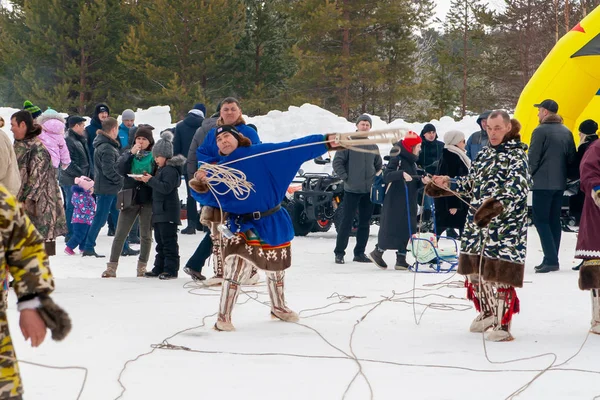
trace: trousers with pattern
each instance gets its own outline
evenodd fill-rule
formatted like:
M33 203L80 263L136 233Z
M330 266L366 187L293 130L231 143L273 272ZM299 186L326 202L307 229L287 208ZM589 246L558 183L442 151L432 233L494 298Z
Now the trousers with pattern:
M0 400L21 400L23 391L20 378L18 365L14 360L16 356L9 330L6 312L3 306L0 312Z

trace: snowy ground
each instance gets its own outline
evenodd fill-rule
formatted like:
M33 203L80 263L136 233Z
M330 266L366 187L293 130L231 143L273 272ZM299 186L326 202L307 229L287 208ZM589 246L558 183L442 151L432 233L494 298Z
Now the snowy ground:
M116 399L122 391L117 379L126 361L152 350L151 346L181 330L198 326L172 338L169 343L199 351L191 352L160 349L129 364L121 379L127 389L122 399L195 399L199 398L290 399L341 399L360 366L350 358L354 352L369 383L359 376L346 394L346 399L370 399L369 384L376 399L503 399L535 377L538 371L551 365L553 356L507 364L491 364L486 359L481 335L467 332L475 311L428 309L416 325L427 303L454 304L456 308L469 308L463 288L423 285L462 280L457 274L416 274L391 270L381 271L373 266L350 262L340 266L333 263L334 231L294 239L294 263L287 276L287 297L290 307L301 312L301 325L270 320L268 308L242 294L234 311L235 332L223 333L212 330L220 292L204 289L189 291L183 272L178 280L164 281L135 277L135 258L122 258L117 279L100 279L106 260L59 255L50 259L56 282L55 300L70 312L75 328L63 343L48 341L39 349L30 349L18 331L18 317L12 293L9 317L19 359L60 366L85 366L89 373L82 399ZM542 275L532 273L542 257L537 233L530 229L525 285L519 292L522 312L514 318L513 331L516 340L508 343L487 343L488 358L496 362L554 352L560 364L576 353L586 336L590 317L589 294L577 289L577 273L572 271L575 234L563 234L560 272ZM600 382L594 374L562 370L545 372L518 399L591 399L600 394ZM84 374L79 371L59 371L21 364L27 399L76 399ZM596 369L600 338L592 335L579 355L563 368ZM189 257L202 236L180 236L182 266ZM263 284L246 288L262 302L269 300ZM97 250L107 255L112 240L102 231ZM352 328L374 305L395 292L394 301L384 301L358 324L351 341ZM375 245L377 228L373 228L368 249ZM354 297L342 304L334 294ZM418 298L413 309L413 283ZM393 264L394 253L388 252L386 259Z
M9 318L19 359L58 366L85 366L89 372L82 399L117 399L122 391L118 378L126 362L152 350L152 346L185 329L168 343L189 348L196 352L160 349L127 365L121 380L126 389L122 399L195 399L204 397L226 399L359 399L505 399L557 359L555 366L575 355L586 337L590 318L589 294L577 290L577 273L570 269L574 262L575 234L563 234L560 272L543 275L533 274L533 269L542 259L538 235L530 229L525 288L518 291L521 301L521 314L515 316L513 327L515 342L484 344L480 335L467 332L475 313L464 297L461 277L450 274L414 274L409 272L381 271L371 265L352 263L337 265L333 262L335 231L294 239L294 262L286 277L288 305L301 314L300 325L270 320L268 307L259 303L268 301L265 285L245 289L260 302L241 295L234 313L235 333L222 333L212 330L220 292L191 287L183 272L180 279L169 281L135 278L135 258L122 258L117 279L100 279L106 260L71 257L61 254L50 259L57 286L54 299L70 312L75 328L63 343L48 341L39 349L30 349L20 335L14 295L10 298ZM600 338L590 337L580 354L559 370L548 371L517 397L521 399L591 399L600 394L600 382L593 373L563 369L594 369ZM354 124L315 106L308 104L247 119L256 124L263 141L283 141L311 133L354 131ZM82 371L46 369L21 363L27 399L76 399L84 377ZM136 123L152 123L157 138L160 130L173 125L166 106L136 111ZM473 116L456 122L446 117L434 122L442 139L446 131L457 128L468 134L478 129ZM180 236L180 253L183 266L202 236ZM424 124L397 120L388 125L374 116L374 128L401 127L419 132ZM108 254L112 241L104 231L99 238L97 252ZM515 363L496 363L548 353L552 354ZM0 114L7 121L6 132L13 109L0 108ZM303 168L308 171L330 170L308 162ZM375 227L368 248L370 252L377 240ZM365 376L350 383L361 367ZM390 252L384 257L393 265L394 254ZM342 304L339 296L351 296ZM380 145L382 156L389 150Z

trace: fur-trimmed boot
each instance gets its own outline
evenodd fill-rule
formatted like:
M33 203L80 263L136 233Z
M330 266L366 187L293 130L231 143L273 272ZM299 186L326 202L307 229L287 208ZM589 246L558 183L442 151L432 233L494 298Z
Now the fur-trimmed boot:
M213 243L212 252L212 259L214 274L214 276L204 281L203 284L206 286L217 286L223 284L223 262L221 254L220 236L211 234L211 238Z
M248 278L251 272L251 269L244 259L236 256L229 257L225 264L225 272L220 301L218 318L214 328L219 331L231 331L236 330L231 322L231 316L233 308L237 300L239 293L240 282Z
M600 334L600 289L591 289L592 309L592 318L590 332L596 334Z
M268 290L271 302L271 316L287 322L298 322L299 318L298 314L287 307L285 303L284 288L284 281L285 271L266 271L267 282Z
M510 328L513 314L518 313L520 308L519 301L514 287L505 285L497 287L496 296L496 305L494 315L494 329L486 335L486 340L495 342L512 341L514 339L510 332Z
M137 277L145 277L147 263L145 262L138 261L137 266Z
M472 321L470 328L470 332L480 333L488 330L494 323L494 315L495 297L492 284L486 282L480 283L477 276L469 276L465 281L465 286L467 289L467 298L473 302L475 308L479 313L477 317Z
M116 272L118 265L118 263L114 262L109 262L108 261L106 270L102 273L102 278L115 278L116 276Z

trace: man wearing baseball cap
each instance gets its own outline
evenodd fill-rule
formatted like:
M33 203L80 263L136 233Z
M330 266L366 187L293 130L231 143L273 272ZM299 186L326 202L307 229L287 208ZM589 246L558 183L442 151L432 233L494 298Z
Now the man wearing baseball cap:
M558 103L551 99L547 99L533 106L538 108L538 117L540 125L533 131L529 151L529 165L533 182L532 193L533 222L539 234L544 254L543 262L535 268L536 273L545 273L559 270L559 252L561 236L561 224L560 219L563 196L567 181L568 172L575 159L576 151L572 133L563 123L562 117L557 114L559 107Z

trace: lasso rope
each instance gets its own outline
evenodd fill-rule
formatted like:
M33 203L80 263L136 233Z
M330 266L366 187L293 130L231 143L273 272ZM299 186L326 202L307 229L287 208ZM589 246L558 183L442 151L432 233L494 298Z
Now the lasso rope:
M243 200L247 199L252 191L255 191L253 183L247 181L246 176L242 171L223 165L203 163L199 170L206 172L206 183L211 188L211 192L217 197L217 195L223 196L230 192L239 200ZM219 191L214 187L222 183L227 187L227 190Z
M198 171L206 172L206 183L215 197L232 192L236 199L240 200L244 200L248 198L251 191L255 191L252 183L247 181L246 176L243 172L229 166L230 165L245 160L294 149L330 143L341 146L341 148L359 152L366 152L380 154L377 149L370 150L359 147L366 145L388 143L396 143L402 138L407 131L403 129L388 129L382 130L364 132L342 133L335 133L325 135L335 137L332 139L318 142L306 143L268 151L251 155L219 164L211 164L200 161L201 165ZM220 184L226 185L227 189L221 192L217 191L215 187Z

